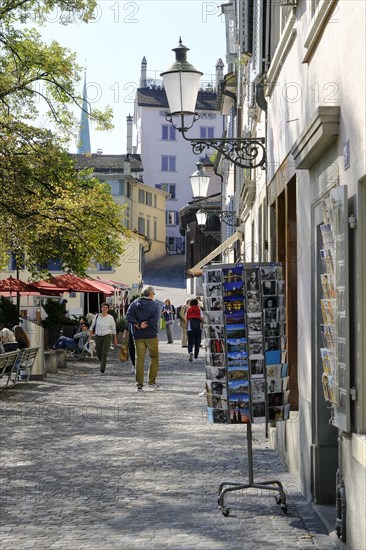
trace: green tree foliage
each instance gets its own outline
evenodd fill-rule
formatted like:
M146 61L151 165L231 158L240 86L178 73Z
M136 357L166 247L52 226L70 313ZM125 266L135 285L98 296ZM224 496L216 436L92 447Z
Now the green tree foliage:
M11 300L0 295L0 330L4 326L10 329L19 322L19 317L17 307L13 304Z
M45 275L44 267L49 259L60 259L64 270L83 275L91 260L116 266L129 234L123 225L123 209L114 203L109 186L98 181L87 171L77 172L66 149L71 138L77 138L78 124L71 109L75 105L82 107L82 99L76 90L80 82L81 68L75 63L75 54L55 42L48 44L43 43L38 32L29 26L33 23L42 24L53 10L57 9L59 19L64 25L77 19L86 23L93 18L95 0L3 0L0 5L0 267L6 265L9 250L16 254L19 265L24 265L34 276ZM111 128L111 109L107 107L104 113L94 109L89 116L99 129ZM41 104L44 123L41 128L38 123Z

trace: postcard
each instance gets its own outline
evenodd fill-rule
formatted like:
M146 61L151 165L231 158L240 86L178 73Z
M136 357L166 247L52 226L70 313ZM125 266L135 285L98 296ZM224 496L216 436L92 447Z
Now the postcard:
M222 269L223 279L224 282L241 281L242 281L243 277L243 267L241 266L235 266L237 267L228 268L224 268Z
M282 378L268 378L267 376L267 393L278 393L282 392Z
M226 378L226 368L224 367L216 367L206 366L205 369L206 375L206 379L210 380L221 381L225 380Z
M236 338L245 337L246 335L246 325L243 323L237 323L233 324L230 324L226 326L226 333L228 338Z
M219 283L215 283L211 284L203 285L203 287L205 291L205 296L208 297L214 298L221 297L223 293L222 289L222 285Z
M249 370L247 365L243 366L237 366L233 365L235 366L228 366L227 369L227 377L228 381L235 380L248 380L249 378Z
M253 403L252 406L252 413L254 418L265 417L266 415L266 405L264 401L263 402Z
M245 321L245 313L244 309L239 311L225 312L225 318L226 324L227 326L233 324L244 323Z
M246 366L248 365L248 361L247 352L245 351L234 351L232 352L228 352L227 355L227 361L228 367L230 366L234 367L235 366Z
M253 336L254 336L258 335L262 333L262 313L255 313L249 314L249 312L247 316L248 330L248 335Z
M226 410L215 409L208 406L207 410L207 414L208 422L211 423L229 423L229 418Z
M270 280L268 281L263 281L262 284L262 295L265 296L272 295L276 295L277 286L276 283L277 283L276 280Z
M230 395L235 394L248 392L249 390L249 383L248 379L244 380L230 380L229 378L228 383L229 398L230 400Z
M265 401L266 389L265 391L266 385L266 383L264 377L263 379L259 379L251 380L251 392L252 402L254 402L252 403Z
M203 311L203 316L205 324L210 324L223 325L224 321L224 316L222 311Z
M264 309L268 309L277 308L279 304L278 303L278 296L276 295L271 295L263 298L263 307Z
M246 287L247 291L259 291L259 274L257 269L252 269L254 270L245 270Z
M269 379L276 378L281 379L282 369L282 365L280 364L268 364L267 362L266 372L267 370L267 379Z
M278 271L277 271L279 266L264 266L260 268L261 278L262 281L271 280L277 279L278 277Z
M250 356L249 363L250 372L251 378L259 378L264 376L264 357L260 355L258 356Z
M228 398L229 406L230 409L241 408L245 408L249 407L250 401L250 396L248 392L245 392L241 393L235 393L229 394Z
M221 283L222 279L222 273L221 269L216 269L208 270L208 269L204 271L204 278L206 283Z
M231 424L244 423L250 423L251 421L250 409L249 408L244 408L230 409L229 413L230 417L230 422Z
M223 285L223 295L226 296L235 296L242 295L243 293L243 281L233 281L231 282L224 282Z

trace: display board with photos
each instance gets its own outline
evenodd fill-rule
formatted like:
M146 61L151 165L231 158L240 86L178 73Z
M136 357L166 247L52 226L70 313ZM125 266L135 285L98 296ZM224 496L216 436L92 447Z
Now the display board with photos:
M350 404L348 346L348 317L347 313L348 303L348 223L347 190L346 186L339 186L330 192L329 196L322 201L322 223L320 227L320 253L321 267L320 282L321 294L320 355L322 367L322 383L325 400L331 402L334 407L332 422L338 427L349 432Z
M206 381L208 420L213 423L224 423L239 424L253 422L277 421L286 420L289 415L289 383L286 346L286 323L283 271L281 263L259 263L255 264L222 265L208 266L204 268L204 335L206 351Z

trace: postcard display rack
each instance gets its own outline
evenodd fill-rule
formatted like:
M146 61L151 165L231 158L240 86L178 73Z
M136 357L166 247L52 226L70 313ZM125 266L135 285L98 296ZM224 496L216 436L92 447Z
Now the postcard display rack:
M289 416L289 383L286 346L285 305L283 271L281 263L260 263L256 264L221 265L204 267L204 330L206 353L206 386L208 419L210 423L247 424L248 483L222 482L219 487L219 508L225 517L229 515L230 509L224 505L224 497L227 492L251 488L257 488L277 491L276 502L281 505L282 511L287 512L286 498L281 482L277 480L254 482L253 469L252 436L251 423L256 422L274 422L286 420Z
M332 415L331 422L342 431L350 432L350 386L348 337L349 333L348 310L349 305L348 292L348 231L347 186L339 186L330 192L329 196L322 201L322 212L323 222L320 226L320 253L322 272L320 276L321 290L321 323L320 328L321 332L320 351L322 366L322 380L324 399L332 404Z

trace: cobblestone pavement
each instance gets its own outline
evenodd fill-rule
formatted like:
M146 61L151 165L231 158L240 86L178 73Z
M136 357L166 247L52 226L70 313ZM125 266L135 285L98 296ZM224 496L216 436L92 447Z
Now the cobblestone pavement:
M129 363L119 363L117 350L111 351L106 374L101 376L95 360L69 361L67 368L49 376L43 381L32 381L0 393L2 450L1 457L1 549L33 549L107 550L112 549L191 550L334 549L336 545L274 452L266 442L263 425L254 426L254 477L257 482L275 478L283 483L288 499L288 515L282 513L270 491L251 490L228 494L224 503L232 509L229 517L223 517L217 506L217 490L222 480L246 481L246 429L242 426L207 424L205 400L197 395L204 387L203 359L191 364L186 350L180 347L179 330L176 326L175 343L167 346L161 333L159 391L137 394Z

